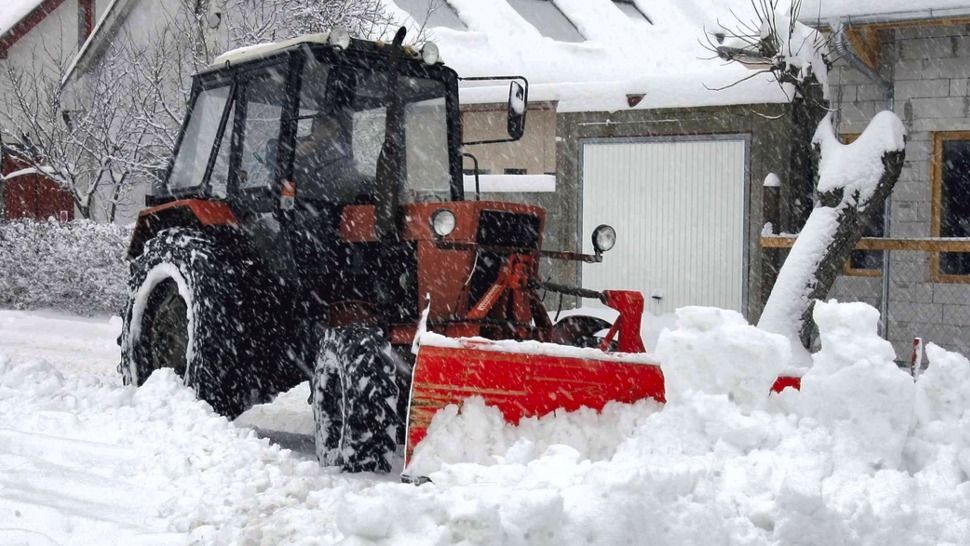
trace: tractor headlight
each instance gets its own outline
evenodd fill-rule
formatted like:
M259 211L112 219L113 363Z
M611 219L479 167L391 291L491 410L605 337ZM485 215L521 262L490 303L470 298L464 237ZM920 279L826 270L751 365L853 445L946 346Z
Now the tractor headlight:
M330 31L327 40L328 44L334 47L344 50L349 47L351 40L351 36L347 30L340 28L335 28Z
M439 209L432 214L431 219L431 225L435 234L441 237L446 236L453 232L456 226L456 217L449 209Z
M440 56L438 47L433 42L426 42L421 50L421 56L424 62L431 65L436 64L439 60Z
M592 238L592 243L594 248L597 253L605 252L610 250L614 247L616 240L616 233L613 227L604 224L599 226L593 231Z

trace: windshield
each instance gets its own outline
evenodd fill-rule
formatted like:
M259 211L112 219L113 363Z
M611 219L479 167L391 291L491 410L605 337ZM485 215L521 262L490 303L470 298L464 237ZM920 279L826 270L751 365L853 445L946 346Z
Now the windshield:
M387 110L385 100L389 76L382 72L371 72L345 66L332 67L311 59L303 70L293 168L293 176L300 196L339 202L363 201L376 193L377 163L385 137ZM451 178L448 138L446 87L443 82L401 74L398 83L404 106L405 121L404 164L406 184L400 197L402 202L449 199Z
M175 191L196 186L201 184L216 137L218 129L230 92L229 84L202 90L197 96L191 110L177 154L174 160L168 180L168 188Z

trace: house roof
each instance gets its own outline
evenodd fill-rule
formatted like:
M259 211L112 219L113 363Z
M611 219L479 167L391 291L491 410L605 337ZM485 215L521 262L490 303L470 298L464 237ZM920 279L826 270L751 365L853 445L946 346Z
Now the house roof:
M735 21L732 12L743 15L751 9L751 0L530 0L558 10L582 38L579 42L557 39L562 33L539 24L533 13L523 9L524 0L446 0L467 30L428 25L425 35L439 46L444 61L462 76L513 74L527 76L531 84L530 99L559 101L558 111L587 111L785 102L790 98L766 74L748 79L753 73L738 64L725 64L706 48L708 32L718 30L718 21ZM483 88L463 87L463 102L500 102L507 98L507 87ZM413 31L421 28L425 13L405 13L400 4L414 5L414 0L384 0L392 14L396 13Z
M841 19L856 23L871 23L957 17L964 17L970 15L970 0L854 0L850 1L838 0L803 0L800 13L800 20L810 24L817 22L828 25L833 19Z
M62 4L64 0L4 0L4 4L0 11L0 54L25 35Z

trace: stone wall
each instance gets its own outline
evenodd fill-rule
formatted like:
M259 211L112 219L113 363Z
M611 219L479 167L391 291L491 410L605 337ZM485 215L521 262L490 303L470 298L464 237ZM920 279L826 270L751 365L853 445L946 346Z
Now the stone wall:
M970 130L970 27L960 25L887 30L881 32L881 72L893 85L894 95L891 105L879 86L857 71L840 64L831 76L833 104L838 110L837 119L840 133L860 133L874 113L892 107L903 121L909 133L905 166L892 196L889 232L892 237L927 237L931 235L934 132ZM952 349L970 353L970 284L931 282L931 252L894 251L889 256L888 333L900 359L908 359L912 337L920 336ZM880 277L842 276L836 284L831 296L844 300L861 300L880 307L884 280Z

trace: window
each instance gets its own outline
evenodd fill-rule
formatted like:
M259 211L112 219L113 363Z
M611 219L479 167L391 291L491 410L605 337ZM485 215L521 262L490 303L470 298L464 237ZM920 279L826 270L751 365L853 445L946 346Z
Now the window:
M248 82L245 89L245 120L243 130L239 177L239 188L272 187L276 177L278 145L282 112L282 103L285 93L285 79L271 75Z
M203 90L196 98L173 164L168 183L169 190L177 191L199 186L202 182L217 134L219 125L230 93L230 85L217 87Z
M582 42L586 40L575 26L559 9L551 0L508 0L509 4L525 19L543 35L557 41L568 42Z
M407 12L418 24L428 27L443 27L458 30L467 30L452 6L445 0L396 0L396 4Z
M643 23L652 24L652 22L649 17L639 9L634 0L613 0L614 4L625 14L632 20Z
M377 166L387 131L387 108L385 104L388 74L380 72L360 71L344 67L334 69L311 60L304 71L298 122L293 174L300 196L343 203L365 198L376 192ZM403 136L406 185L402 201L449 198L451 179L445 84L437 81L401 74L398 80L404 105Z
M933 237L970 237L970 132L945 132L936 134L934 140L933 179L933 199L931 231ZM933 280L939 282L970 282L970 252L940 252L931 258L931 271Z
M876 277L880 276L883 262L883 252L878 250L853 250L843 269L843 274L854 276L871 276ZM862 237L885 237L885 209L881 207L875 214L871 223L862 227ZM844 144L851 144L861 135L858 133L841 134L841 139Z

